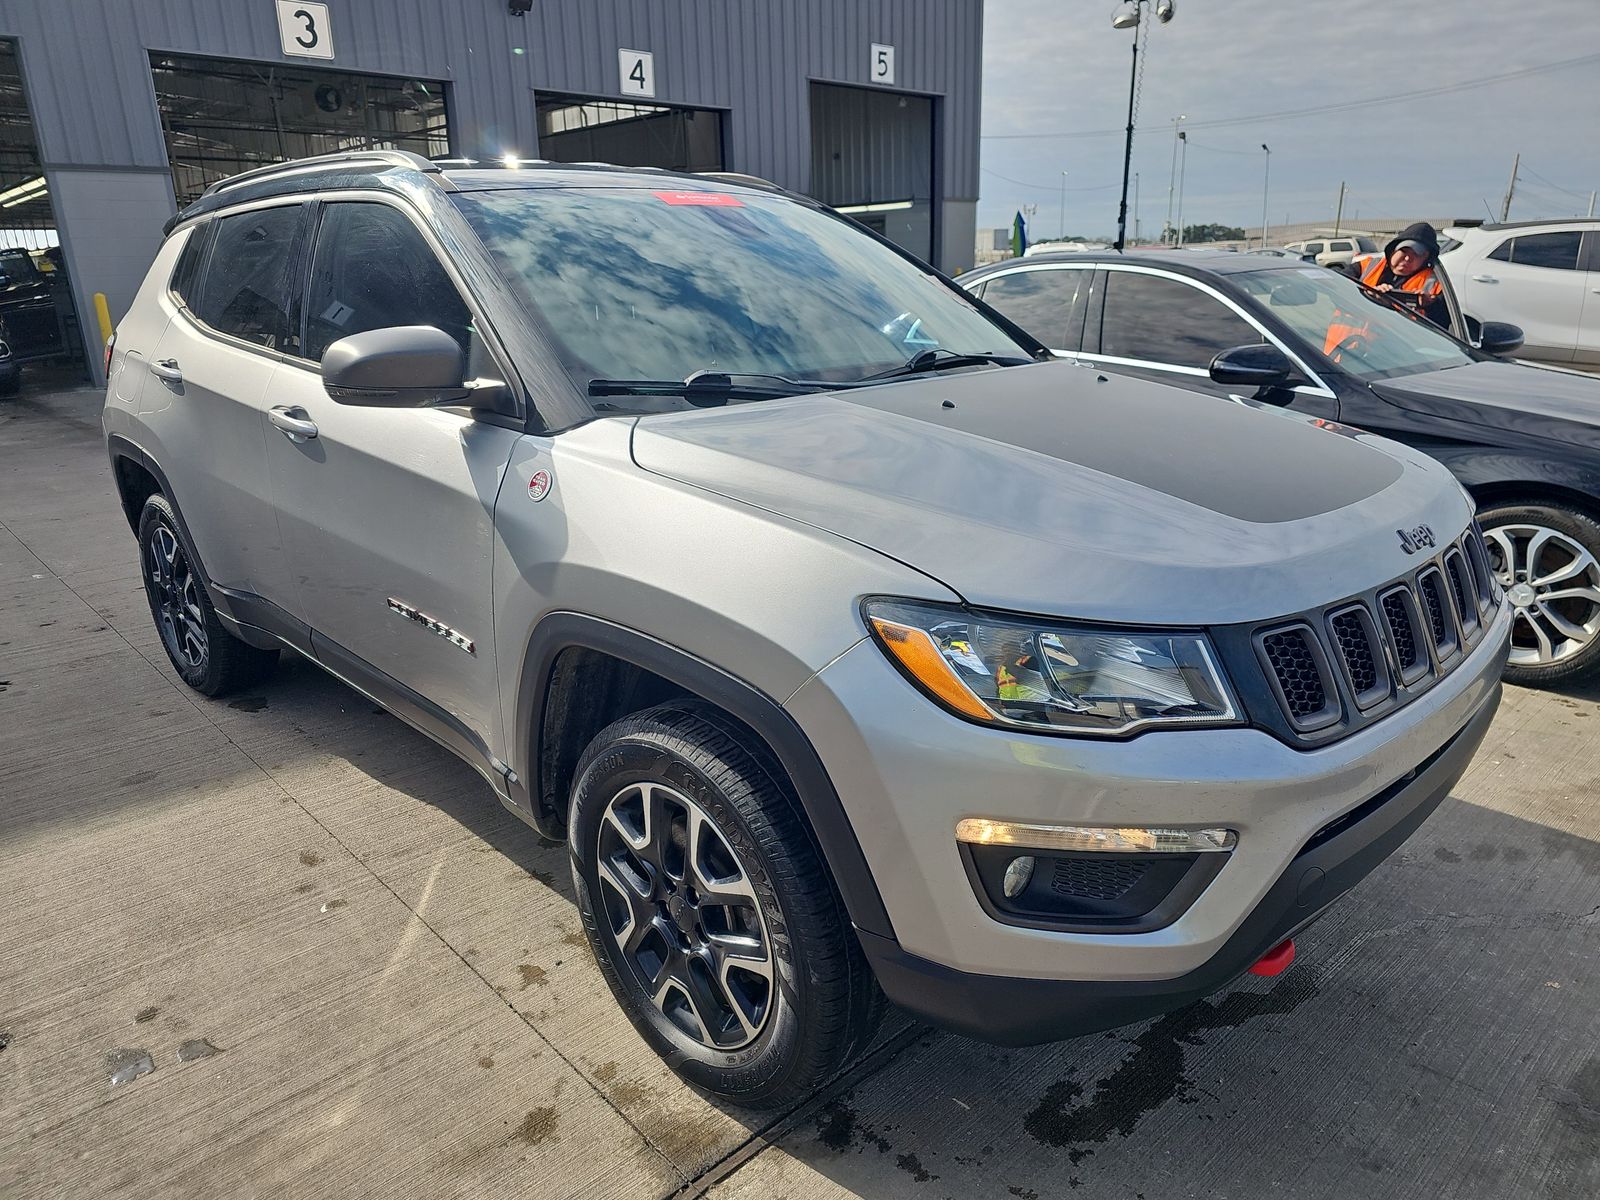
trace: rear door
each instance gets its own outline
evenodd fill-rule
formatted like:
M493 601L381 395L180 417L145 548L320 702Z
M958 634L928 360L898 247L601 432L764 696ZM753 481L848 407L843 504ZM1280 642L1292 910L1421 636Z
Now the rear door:
M141 419L157 440L151 452L167 475L177 505L212 584L290 607L294 601L273 507L266 463L264 414L270 382L284 356L298 351L298 293L307 206L297 200L229 213L190 237L205 237L194 258L180 259L172 298L180 304L145 364L150 376L137 394Z
M979 297L1038 339L1059 356L1074 357L1081 348L1084 322L1095 273L1093 265L1048 265L1022 267L988 276L977 285Z
M463 292L409 212L392 203L351 199L321 205L306 293L304 355L281 367L271 387L270 409L315 428L311 437L268 423L267 456L278 514L298 590L298 612L311 627L318 657L338 673L391 703L407 707L453 747L479 762L499 740L491 571L494 503L519 431L480 421L461 408L385 409L338 404L324 390L319 363L328 346L348 334L393 326L432 325L454 336L470 352L476 376L497 375Z
M1508 321L1522 327L1525 337L1525 353L1532 357L1560 362L1573 360L1577 348L1579 323L1584 311L1589 274L1580 268L1583 232L1576 229L1509 236L1470 269L1479 319Z

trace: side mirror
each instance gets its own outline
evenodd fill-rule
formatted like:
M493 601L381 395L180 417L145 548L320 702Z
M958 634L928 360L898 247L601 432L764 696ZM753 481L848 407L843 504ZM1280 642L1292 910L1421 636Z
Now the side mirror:
M1298 379L1295 368L1283 352L1273 345L1262 343L1241 346L1222 351L1211 360L1208 373L1213 382L1229 387L1251 387L1276 390L1285 388Z
M433 326L402 326L365 331L340 339L328 347L321 362L325 391L339 403L359 406L409 408L466 402L475 391L466 380L466 356L454 338Z
M1521 347L1525 341L1523 329L1515 325L1496 321L1484 321L1480 328L1478 346L1482 352L1497 356L1509 355Z

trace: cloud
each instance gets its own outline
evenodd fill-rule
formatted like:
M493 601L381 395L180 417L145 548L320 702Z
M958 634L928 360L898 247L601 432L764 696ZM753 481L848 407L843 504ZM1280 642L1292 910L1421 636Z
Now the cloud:
M1269 222L1332 220L1341 180L1347 183L1346 213L1384 219L1426 215L1484 216L1486 199L1497 214L1516 152L1525 164L1512 211L1512 219L1580 214L1600 181L1600 61L1403 101L1289 118L1286 112L1457 85L1600 52L1600 5L1584 0L1465 0L1446 6L1367 0L1315 6L1293 0L1182 0L1171 25L1149 25L1132 170L1140 175L1142 232L1153 237L1166 217L1173 145L1171 117L1187 113L1191 130L1184 181L1184 221L1260 224L1265 142L1272 147ZM1128 91L1131 34L1110 28L1113 5L1059 0L987 0L979 225L1000 227L1024 203L1038 205L1035 234L1105 234L1115 229ZM1084 133L1092 136L1017 138L1006 135ZM1061 205L1061 170L1068 171L1065 210Z

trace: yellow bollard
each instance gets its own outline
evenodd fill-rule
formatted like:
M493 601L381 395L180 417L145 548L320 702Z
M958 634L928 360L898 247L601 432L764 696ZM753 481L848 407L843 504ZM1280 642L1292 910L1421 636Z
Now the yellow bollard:
M107 300L104 293L96 292L93 296L93 302L102 337L102 345L109 343L114 333L114 328L110 315Z

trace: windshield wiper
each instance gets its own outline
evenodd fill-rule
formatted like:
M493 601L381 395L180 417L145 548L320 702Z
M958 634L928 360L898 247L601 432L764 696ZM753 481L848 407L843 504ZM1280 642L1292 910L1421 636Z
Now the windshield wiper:
M934 348L918 352L900 366L865 376L859 381L881 380L923 373L946 368L983 365L997 365L1002 366L1025 365L1035 361L1028 358L992 354L988 352L963 353L941 348Z
M855 386L855 383L792 379L783 375L758 373L730 373L701 370L693 373L683 380L621 379L590 379L587 389L589 396L646 395L681 397L700 407L715 407L726 403L731 399L768 399L795 396Z

